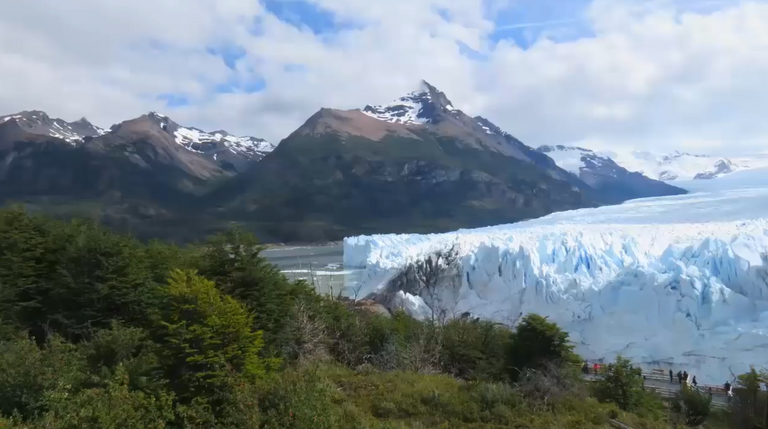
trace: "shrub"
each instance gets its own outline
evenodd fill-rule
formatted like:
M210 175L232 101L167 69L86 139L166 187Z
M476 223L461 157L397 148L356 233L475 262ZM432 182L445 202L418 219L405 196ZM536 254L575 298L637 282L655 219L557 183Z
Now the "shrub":
M448 322L443 329L443 341L440 359L443 372L468 380L503 380L507 379L506 354L511 345L512 332L506 328L487 321L458 319Z
M46 394L62 390L77 391L87 379L86 367L76 347L63 341L60 337L50 335L43 347L38 347L35 342L24 337L19 337L13 340L0 342L0 414L9 417L16 414L25 420L44 414L47 410Z

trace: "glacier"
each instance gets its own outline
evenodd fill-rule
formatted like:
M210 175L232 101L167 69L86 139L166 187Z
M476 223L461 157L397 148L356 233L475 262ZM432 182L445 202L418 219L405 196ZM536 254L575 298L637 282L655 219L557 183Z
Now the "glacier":
M768 179L762 188L724 189L678 196L633 200L620 205L561 212L525 222L439 234L401 234L349 237L344 240L344 268L361 270L362 274L347 292L351 296L372 298L421 318L470 315L513 326L524 314L537 313L548 317L568 331L578 353L588 359L611 361L620 354L645 367L688 371L704 383L721 384L754 367L768 366ZM428 267L433 269L432 281L421 276Z

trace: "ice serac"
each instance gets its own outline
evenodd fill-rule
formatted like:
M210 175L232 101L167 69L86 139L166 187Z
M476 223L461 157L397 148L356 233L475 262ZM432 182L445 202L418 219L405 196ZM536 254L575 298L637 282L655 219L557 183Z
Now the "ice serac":
M567 330L579 353L588 358L612 360L619 354L649 367L684 369L698 376L699 382L722 383L752 366L768 366L768 235L768 187L634 200L620 205L558 213L522 223L432 235L387 235L352 237L344 240L344 267L363 269L363 278L356 291L359 296L369 296L393 307L400 306L416 316L443 314L454 316L466 313L512 325L523 315L535 312L549 317ZM436 287L425 284L420 265L429 258L439 262Z

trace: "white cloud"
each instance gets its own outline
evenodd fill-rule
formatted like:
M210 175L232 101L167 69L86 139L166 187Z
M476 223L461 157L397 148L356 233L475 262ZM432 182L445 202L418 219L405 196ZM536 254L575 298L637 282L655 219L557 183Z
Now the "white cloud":
M493 16L508 1L454 0L312 0L335 14L341 22L352 22L352 27L336 34L315 35L308 29L300 30L264 12L257 1L221 0L134 0L130 2L31 0L6 4L0 17L0 114L35 108L72 120L84 115L103 126L152 110L163 110L182 123L262 136L278 142L321 107L351 108L390 100L409 90L423 77L446 92L458 108L487 117L531 145L578 142L609 148L631 147L662 150L763 151L768 133L768 29L768 4L755 1L700 2L692 0L594 0L585 15L594 35L562 43L541 39L524 51L509 40L492 44ZM268 83L264 92L215 94L214 86L235 79L252 79L257 74ZM233 72L205 47L237 44L246 50ZM193 105L171 110L155 98L161 93L185 93ZM471 60L460 53L458 41L484 54L486 61ZM259 36L252 31L256 17L260 17ZM451 18L447 23L437 11L445 10ZM288 65L302 65L301 71L285 69Z

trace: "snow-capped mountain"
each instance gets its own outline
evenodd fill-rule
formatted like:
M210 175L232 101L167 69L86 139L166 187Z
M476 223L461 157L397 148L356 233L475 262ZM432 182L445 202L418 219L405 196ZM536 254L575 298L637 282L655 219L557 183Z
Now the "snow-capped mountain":
M166 116L156 112L150 112L149 117L160 123L162 129L172 135L177 144L191 151L209 155L216 159L226 151L249 160L259 160L274 149L275 145L263 139L250 136L234 136L223 130L214 131L209 133L193 127L186 127L178 124Z
M209 133L193 127L182 126L164 115L156 112L151 112L144 116L148 119L147 124L154 124L170 135L177 144L187 150L219 161L221 157L227 163L239 164L234 169L239 170L243 162L259 160L274 149L275 145L263 139L249 136L235 136L223 130L214 131ZM71 122L56 118L52 118L44 112L35 110L0 116L0 125L6 124L6 128L11 124L16 125L18 132L36 136L45 136L66 141L75 146L81 145L88 141L107 136L118 128L117 124L108 130L96 126L84 118Z
M611 158L626 169L639 172L651 178L664 181L685 180L714 179L737 171L768 166L768 156L763 155L749 156L721 157L681 152L674 152L670 154L662 154L645 151L635 151L625 152L603 151L602 154Z
M602 193L613 196L616 201L623 201L628 199L667 195L675 195L685 193L684 190L647 177L637 172L632 172L619 165L609 157L586 148L558 145L554 146L542 146L536 149L552 158L558 166L574 174L588 184Z
M39 111L23 111L15 114L0 116L0 124L7 122L14 122L23 130L30 133L38 135L45 135L61 139L69 142L75 144L82 142L85 137L93 137L103 135L106 131L92 124L85 118L72 122L67 122L61 119L49 117L45 112Z
M362 109L363 113L374 118L392 123L407 124L416 124L437 123L436 113L442 107L449 111L454 111L452 104L443 93L438 91L426 82L422 81L421 86L418 90L409 93L386 105L366 106Z
M637 200L611 206L556 213L534 220L514 224L428 235L409 234L350 237L344 240L344 267L361 269L360 282L347 289L350 294L374 299L392 309L401 308L418 318L440 313L456 317L465 313L510 325L527 313L538 313L559 324L569 333L578 353L586 358L612 361L618 354L651 368L685 368L701 382L720 383L754 367L768 366L765 350L768 346L768 221L768 182L762 180L763 187ZM416 263L438 252L452 256L441 260L453 262L436 267L438 283L427 289L412 276ZM720 180L701 180L697 182L714 184Z

